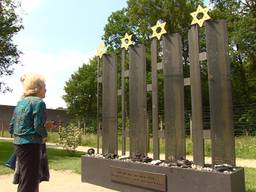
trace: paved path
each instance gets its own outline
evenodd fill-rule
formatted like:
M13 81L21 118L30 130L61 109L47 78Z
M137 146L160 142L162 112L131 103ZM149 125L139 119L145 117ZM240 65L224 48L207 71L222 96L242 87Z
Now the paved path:
M78 174L73 173L69 171L58 171L50 170L50 173L51 177L49 182L42 182L40 185L40 192L73 192L71 191L78 192L117 192L114 190L112 190L98 186L92 184L86 183L82 183L81 180L81 176ZM17 190L17 185L11 184L13 175L11 174L7 174L9 175L0 175L0 191L3 192L16 192Z

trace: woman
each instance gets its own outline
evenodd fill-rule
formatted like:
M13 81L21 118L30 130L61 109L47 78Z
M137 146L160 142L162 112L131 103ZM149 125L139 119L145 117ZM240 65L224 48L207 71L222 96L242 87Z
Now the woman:
M42 144L46 141L47 135L47 131L44 125L46 121L46 106L43 100L42 100L45 96L46 91L44 78L42 76L35 74L28 74L21 77L21 81L23 85L23 89L24 91L23 96L18 102L13 115L10 126L10 132L13 132L15 148L15 152L17 156L18 161L19 173L20 173L19 178L18 192L39 192L40 170L40 162L41 148Z

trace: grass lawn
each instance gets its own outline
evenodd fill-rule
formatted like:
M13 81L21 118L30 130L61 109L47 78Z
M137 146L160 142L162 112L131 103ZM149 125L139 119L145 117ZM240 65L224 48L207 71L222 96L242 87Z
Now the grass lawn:
M256 169L250 168L245 168L245 176L246 188L246 192L255 192L256 190Z
M241 136L235 138L235 144L236 156L237 158L250 159L256 159L256 137L252 136ZM85 146L96 147L97 145L96 140L97 142L97 136L94 134L87 134L82 136L81 145ZM48 137L48 141L54 143L58 143L59 139L59 134L55 132L49 132ZM192 141L188 136L186 139L186 154L188 155L192 155ZM211 156L211 145L210 140L205 140L205 155L207 156ZM160 149L161 153L164 153L164 141L162 138L160 141ZM122 139L120 135L118 138L118 145L120 151L122 148ZM153 144L152 143L152 139L150 139L150 144L149 149L151 153ZM128 151L129 147L129 140L127 137L126 144L126 148ZM3 136L8 137L10 137L10 134L6 131L5 131Z
M58 149L56 149L48 148L48 157L50 169L59 170L72 170L77 173L81 173L81 164L80 160L81 156L85 153L79 152L73 152L73 153ZM11 173L13 173L14 172L10 169L4 166L4 162L9 158L13 151L14 150L12 142L0 141L0 175Z
M250 136L241 136L235 138L235 144L236 156L237 158L252 159L256 159L256 137ZM83 146L87 146L96 147L97 145L96 140L97 142L96 135L92 134L86 134L88 135L83 135L82 140L82 144ZM188 155L192 155L192 141L188 136L186 139L186 154ZM210 140L205 140L205 155L207 156L211 156L211 145ZM164 140L160 138L160 152L164 154L165 149L164 148ZM122 149L122 145L121 136L119 136L118 139L118 147L120 151ZM152 151L152 145L153 147L152 139L150 139L150 144L149 149L151 153ZM128 151L129 147L129 140L127 137L126 142L126 148Z
M250 159L256 159L256 137L250 136L241 136L235 138L235 142L236 156L237 158ZM97 139L95 134L87 134L82 136L82 138L81 145L85 146L96 147L97 143L96 144ZM188 155L192 155L192 141L188 136L186 139L186 154ZM211 145L210 140L205 140L205 155L207 156L211 156ZM57 133L52 133L52 135L50 134L49 142L58 141L57 137L58 137ZM164 148L164 140L160 138L160 153L164 153L165 149ZM118 138L118 147L120 151L122 148L122 139L120 135ZM152 145L153 147L152 139L150 139L150 142L149 151L152 152ZM127 137L126 142L126 148L128 151L129 147L129 140Z
M83 153L80 152L70 153L63 150L57 149L53 149L49 148L48 150L48 154L49 162L50 169L59 170L71 170L79 174L81 173L81 160L80 158ZM11 154L13 150L13 146L11 142L1 141L0 142L0 175L5 174L12 173L13 171L3 165L6 160L8 159ZM256 190L256 169L250 168L245 168L246 191L247 192L255 192Z

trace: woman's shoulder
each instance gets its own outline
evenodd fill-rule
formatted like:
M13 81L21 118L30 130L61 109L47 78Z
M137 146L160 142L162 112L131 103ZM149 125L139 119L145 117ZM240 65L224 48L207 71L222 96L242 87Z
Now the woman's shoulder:
M45 107L45 103L42 98L34 96L29 96L24 98L22 98L30 103L30 104L35 105L44 105Z
M30 101L39 102L43 102L43 99L39 97L35 96L29 96L22 98Z

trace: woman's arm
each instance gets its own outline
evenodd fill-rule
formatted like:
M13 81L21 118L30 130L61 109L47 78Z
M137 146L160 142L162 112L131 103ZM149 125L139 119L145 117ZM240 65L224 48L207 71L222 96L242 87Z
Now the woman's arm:
M44 125L46 121L46 106L44 102L42 101L41 101L37 103L35 107L33 115L34 115L34 128L37 134L43 137L44 138L48 137L47 136L47 130L44 126Z

